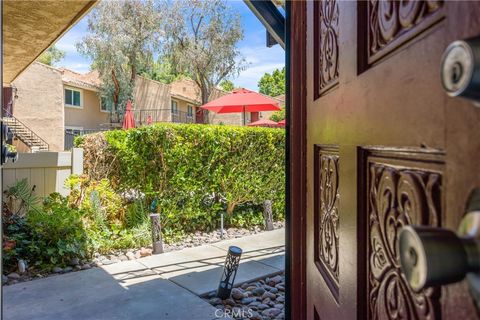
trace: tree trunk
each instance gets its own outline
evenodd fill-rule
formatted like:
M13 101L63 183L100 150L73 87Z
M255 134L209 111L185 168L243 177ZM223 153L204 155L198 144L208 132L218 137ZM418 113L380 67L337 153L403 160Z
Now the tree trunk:
M115 71L112 67L112 79L114 83L115 87L115 92L114 90L113 98L115 110L118 110L119 97L120 89L117 78L116 77Z

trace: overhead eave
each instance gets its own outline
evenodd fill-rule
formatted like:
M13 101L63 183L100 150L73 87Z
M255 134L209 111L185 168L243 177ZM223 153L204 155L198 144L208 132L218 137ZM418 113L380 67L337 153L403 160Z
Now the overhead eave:
M245 3L265 27L267 31L275 40L281 47L285 49L285 18L280 12L277 7L272 1L268 0L244 0Z
M98 0L44 0L40 1L22 0L4 0L3 3L3 77L3 84L8 85L13 81L32 63L47 49L54 43L76 23L94 7Z

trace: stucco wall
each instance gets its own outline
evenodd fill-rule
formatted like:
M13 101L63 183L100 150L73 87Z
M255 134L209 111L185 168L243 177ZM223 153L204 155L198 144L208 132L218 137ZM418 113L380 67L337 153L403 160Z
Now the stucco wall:
M195 114L195 104L182 100L175 98L173 98L171 99L177 101L178 111L186 113L188 112L188 105L190 105L194 107L193 114Z
M196 101L199 105L201 102L200 91L198 87L194 81L186 78L182 78L175 81L171 83L171 95L179 98L179 99L183 98L191 102Z
M82 108L75 108L64 106L65 116L65 126L78 127L85 129L100 129L108 123L109 119L107 112L102 112L100 108L100 99L97 92L90 90L77 88L71 85L65 85L66 88L73 88L81 91L82 103Z
M217 114L213 112L209 112L209 123L212 124L216 124L235 125L239 125L239 126L243 125L243 115L240 113ZM248 124L250 119L250 115L248 112L246 115L246 123Z
M17 97L14 102L14 116L26 125L49 144L51 151L59 151L63 150L64 144L64 123L63 100L63 86L61 74L58 70L35 62L12 83L17 89Z
M135 99L134 103L134 107L136 110L157 109L170 109L170 86L156 81L146 79L142 77L138 76L135 83L134 94Z
M185 78L177 80L169 85L143 78L139 76L136 80L135 93L135 102L134 106L135 110L162 109L170 110L171 106L171 99L177 101L178 111L188 113L188 104L197 107L200 103L200 97L199 90L194 81ZM241 114L217 114L210 112L209 117L209 123L213 124L242 125L243 119ZM212 100L217 98L227 93L220 90L215 90L212 93ZM161 112L161 121L170 122L169 112ZM142 122L144 122L148 112L142 112ZM185 114L183 114L179 117L184 120ZM194 120L196 108L194 108L193 113ZM248 120L250 115L246 115Z

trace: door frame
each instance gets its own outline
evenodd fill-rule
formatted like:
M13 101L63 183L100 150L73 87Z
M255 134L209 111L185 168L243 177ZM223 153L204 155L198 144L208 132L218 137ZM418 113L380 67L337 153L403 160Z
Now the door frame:
M299 319L306 319L306 190L306 88L306 9L307 5L306 1L286 1L286 116L287 120L286 129L287 142L286 147L286 264L286 318L294 320Z
M3 165L0 160L0 187L2 191L0 194L0 227L0 239L3 239L3 185ZM3 284L0 284L0 320L3 319ZM3 36L3 0L0 4L0 32ZM0 274L4 275L3 274L3 241L1 241L0 252ZM0 63L3 67L3 38L0 42ZM0 159L3 158L3 147L2 149L3 141L1 136L0 141ZM0 73L0 80L3 88L3 69ZM3 104L3 90L0 90L0 100ZM0 131L3 127L3 122L0 116ZM3 116L3 109L2 114Z

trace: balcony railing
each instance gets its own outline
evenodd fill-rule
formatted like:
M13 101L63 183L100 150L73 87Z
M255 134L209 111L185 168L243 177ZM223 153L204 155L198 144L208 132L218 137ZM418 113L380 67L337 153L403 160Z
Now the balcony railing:
M174 112L170 109L143 109L141 110L133 110L134 118L136 125L140 126L143 125L147 125L160 122L187 123L208 123L208 118L205 112L202 116L198 116L194 113L190 115L188 112L178 111ZM112 111L110 114L110 123L119 123L117 124L123 123L124 111Z
M64 150L70 150L72 147L73 149L75 137L84 135L99 132L106 131L109 129L65 129L64 142Z

